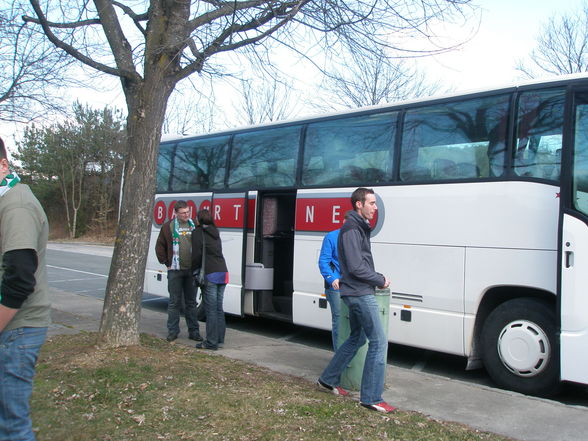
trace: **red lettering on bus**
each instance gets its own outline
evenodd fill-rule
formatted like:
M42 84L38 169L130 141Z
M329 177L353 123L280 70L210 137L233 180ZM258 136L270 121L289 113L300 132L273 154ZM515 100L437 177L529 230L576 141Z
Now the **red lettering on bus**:
M308 231L325 232L334 230L340 228L343 223L345 213L351 209L349 196L342 198L299 198L296 202L296 220L295 229L298 231ZM377 222L377 211L370 223L374 228Z
M210 200L204 200L200 205L199 210L211 210L211 204Z
M174 207L177 201L177 200L165 197L156 200L155 202L153 214L153 223L158 226L162 225L168 220L175 218L175 214ZM190 218L195 220L199 209L210 209L210 200L203 200L198 208L198 200L186 199L187 206L190 211Z
M190 211L190 218L195 220L197 212L197 208L195 202L191 200L188 200L187 202L187 206Z
M227 228L243 228L244 220L244 216L245 198L214 198L213 213L212 211L214 222L218 227Z
M155 204L154 209L154 221L157 225L161 225L165 222L166 218L166 205L163 201L159 201Z
M175 213L174 208L176 201L177 200L172 200L174 201L171 201L168 207L168 209L167 218L171 220L172 219L175 217Z

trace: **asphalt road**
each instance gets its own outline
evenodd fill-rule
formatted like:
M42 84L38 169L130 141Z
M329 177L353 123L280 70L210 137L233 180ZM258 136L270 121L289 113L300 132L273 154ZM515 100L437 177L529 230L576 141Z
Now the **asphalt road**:
M48 250L48 274L50 286L64 291L103 299L106 285L112 252L112 247L81 244L51 243ZM436 352L395 345L391 345L388 351L388 364L415 371L438 375L448 378L493 387L493 383L484 370L466 371L464 358ZM240 318L227 316L227 327L264 336L293 342L329 350L331 343L330 332L270 320L251 317ZM564 404L588 407L588 387L568 384L557 400ZM168 299L145 294L142 307L165 313Z

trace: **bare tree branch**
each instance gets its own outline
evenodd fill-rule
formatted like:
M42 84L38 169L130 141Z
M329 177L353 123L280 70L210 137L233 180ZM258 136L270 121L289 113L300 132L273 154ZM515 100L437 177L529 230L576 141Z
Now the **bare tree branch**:
M65 29L69 29L80 28L91 25L100 25L100 19L90 19L88 20L82 20L75 22L71 23L67 23L47 22L47 25L52 28ZM37 24L41 24L41 20L27 15L23 15L22 18L24 22L34 23Z
M113 1L112 4L119 8L127 15L131 17L137 28L143 35L146 35L146 29L142 26L141 21L148 21L148 13L142 13L138 14L134 12L131 8L117 1Z
M126 74L129 78L133 78L132 74L109 66L98 62L82 53L69 44L59 39L53 32L50 24L40 6L38 0L29 0L37 16L39 23L48 39L57 47L63 50L71 56L92 68L109 74L122 77ZM26 19L27 15L22 17Z
M13 122L27 122L41 117L52 112L60 112L64 110L63 100L57 96L56 87L63 85L62 73L71 64L72 60L45 40L44 36L40 34L31 26L18 21L22 11L17 8L8 8L0 11L0 37L2 41L0 48L0 63L2 67L0 71L0 121Z
M240 104L241 110L238 117L241 123L248 125L252 125L267 122L283 120L290 117L295 111L296 104L291 101L291 94L292 88L290 84L282 82L274 76L270 81L259 78L252 80L244 80L240 81L241 87Z
M521 60L517 62L516 68L528 78L533 78L540 74L557 75L579 73L588 71L588 4L584 4L582 12L573 12L568 15L562 15L550 18L548 22L541 31L536 40L537 44L535 49L533 49L527 60Z
M112 50L118 70L127 79L133 81L137 81L139 76L136 71L132 54L132 49L122 29L113 5L111 1L107 0L93 0L95 2L105 35Z
M314 106L321 109L337 110L342 107L353 108L374 105L427 95L431 94L438 90L439 86L426 80L423 74L407 64L405 60L388 57L382 51L376 54L353 54L348 58L343 56L339 67L326 74L326 79L323 84L323 89L330 94L330 99L321 101Z

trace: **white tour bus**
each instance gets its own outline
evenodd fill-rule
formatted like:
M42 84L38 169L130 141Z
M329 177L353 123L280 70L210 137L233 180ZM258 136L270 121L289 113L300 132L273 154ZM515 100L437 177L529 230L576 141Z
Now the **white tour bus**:
M373 223L372 248L377 270L391 278L389 333L390 342L465 356L468 369L484 365L497 385L524 393L546 395L554 392L562 380L588 384L588 76L565 78L474 93L374 107L334 115L265 125L161 142L145 292L167 297L166 269L155 259L154 246L161 225L173 215L174 201L187 200L194 218L198 209L210 208L221 234L230 276L223 303L227 313L275 318L310 327L330 329L331 320L317 263L324 233L340 227L345 212L351 208L349 196L359 186L375 189L379 210Z

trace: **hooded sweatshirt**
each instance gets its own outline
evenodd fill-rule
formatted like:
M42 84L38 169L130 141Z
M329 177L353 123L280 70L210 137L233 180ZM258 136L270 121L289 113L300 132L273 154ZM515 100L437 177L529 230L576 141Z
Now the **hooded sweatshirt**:
M355 211L349 211L347 220L341 228L338 241L338 249L340 269L341 270L340 291L340 296L354 296L375 295L375 287L384 285L385 279L383 275L375 271L374 261L372 256L370 239L371 229L370 225L367 220L362 217Z

